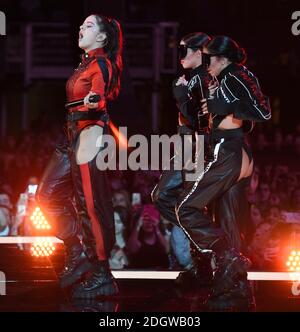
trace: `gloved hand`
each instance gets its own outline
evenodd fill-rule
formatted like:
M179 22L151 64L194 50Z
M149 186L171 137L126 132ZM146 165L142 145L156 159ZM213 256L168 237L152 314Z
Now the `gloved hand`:
M173 94L176 100L180 105L188 99L188 80L187 82L184 75L174 80L172 84L173 88Z

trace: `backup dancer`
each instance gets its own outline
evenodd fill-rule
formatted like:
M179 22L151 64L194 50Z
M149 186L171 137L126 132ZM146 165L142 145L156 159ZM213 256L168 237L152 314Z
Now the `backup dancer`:
M173 81L173 92L179 111L178 116L179 122L177 134L182 138L182 143L185 135L191 139L191 146L195 147L195 135L204 135L208 138L209 128L209 124L208 117L203 114L201 107L201 100L209 95L209 85L213 79L207 70L203 49L211 39L207 34L200 32L195 32L184 36L180 42L179 49L180 60L182 67L188 71L187 75L184 75ZM159 182L154 189L152 193L152 200L164 218L178 226L178 222L175 210L175 206L181 193L186 185L186 180L187 170L183 168L182 170L173 169L177 160L181 160L184 153L181 151L176 151L170 162L170 170L164 170L161 175ZM192 263L187 267L187 271L180 274L176 282L182 285L196 282L199 285L207 284L212 278L212 272L210 264L210 257L204 254L200 256L191 242L191 251ZM187 241L183 234L181 241Z
M202 100L202 112L212 115L212 130L210 135L213 146L213 159L206 163L204 170L194 183L189 183L178 199L175 209L179 225L183 228L191 242L196 248L200 256L204 253L210 253L216 258L217 266L214 276L211 293L207 303L209 308L220 310L234 308L253 308L254 301L247 278L247 271L252 263L235 247L222 227L217 227L212 218L205 210L207 206L218 199L227 200L233 199L227 193L245 179L251 177L253 166L251 151L245 141L245 132L251 123L268 121L271 117L271 112L268 98L262 92L257 79L247 68L242 65L246 59L246 52L237 43L227 36L216 36L205 46L204 51L210 59L209 72L218 78L219 86L210 88L210 96ZM227 209L223 209L224 214Z

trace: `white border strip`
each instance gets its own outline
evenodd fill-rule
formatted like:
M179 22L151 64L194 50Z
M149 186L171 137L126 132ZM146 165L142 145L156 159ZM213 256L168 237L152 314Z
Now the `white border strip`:
M0 244L19 244L30 243L34 243L38 241L43 241L45 240L50 241L53 243L63 243L63 241L53 236L7 236L3 237L0 237Z
M130 279L135 280L140 279L151 280L173 280L177 278L179 271L146 271L124 270L115 270L111 272L116 279ZM248 280L255 281L300 281L300 273L278 272L248 272ZM49 282L54 280L34 280L34 282ZM20 282L18 281L6 281L9 282Z
M180 271L145 271L123 270L118 271L112 271L115 278L120 279L176 279ZM248 272L248 280L257 281L293 281L300 280L300 273L294 272Z
M248 280L267 281L293 281L300 280L300 273L298 272L248 272Z
M115 278L120 279L164 279L169 280L176 279L178 275L181 272L177 271L146 271L126 270L116 270L112 271L112 275L113 274Z
M147 271L125 270L116 270L112 272L115 278L120 279L162 279L169 280L176 279L180 271ZM248 272L248 280L259 281L291 281L300 280L300 272ZM53 236L51 237L43 236L45 237L31 236L10 236L8 237L0 237L0 244L10 244L33 243L45 240L52 241L52 243L63 243L63 241Z

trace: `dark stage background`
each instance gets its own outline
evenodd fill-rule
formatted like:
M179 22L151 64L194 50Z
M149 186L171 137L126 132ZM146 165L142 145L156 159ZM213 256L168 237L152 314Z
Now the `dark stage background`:
M43 54L43 66L50 62L60 62L71 69L77 65L80 50L77 46L78 27L88 14L97 12L118 18L123 24L125 35L125 66L121 97L112 108L112 117L117 125L128 125L131 132L144 132L175 133L177 118L176 109L171 90L171 83L180 69L174 67L168 72L160 72L155 77L155 55L151 50L153 44L149 33L140 39L133 37L144 31L143 25L151 24L156 25L160 22L172 22L177 24L175 33L164 39L167 62L175 51L176 44L184 34L194 31L203 31L211 35L220 34L228 35L237 40L248 52L248 67L257 75L266 94L271 97L273 109L273 120L263 127L279 126L285 133L294 129L299 118L299 114L300 37L292 34L291 27L294 22L291 18L293 12L300 8L296 1L277 0L272 2L243 0L244 1L196 1L176 2L169 0L137 1L129 0L91 1L77 1L73 3L55 0L51 1L26 0L21 1L1 0L0 9L6 14L7 28L7 36L1 36L1 81L2 115L1 135L13 134L18 136L22 129L28 129L33 126L42 129L43 123L47 128L50 123L56 124L64 118L64 85L67 78L48 74L46 69L39 76L26 81L25 72L26 62L24 62L26 25L30 23L59 23L68 24L68 28L57 28L56 33L65 33L48 53ZM150 72L146 75L135 73L136 67L142 68L145 49L149 49L149 62L143 66ZM157 107L152 104L154 94L158 101ZM156 108L157 118L153 119L153 107ZM135 24L140 24L142 28L130 28ZM28 117L24 120L24 103ZM39 47L33 55L38 58Z
M79 62L80 50L77 46L78 30L86 16L96 12L119 19L124 29L124 67L120 97L110 107L111 121L117 126L127 126L129 134L176 133L178 113L172 93L171 82L183 72L178 64L177 46L182 36L190 32L203 31L210 35L229 35L248 51L247 67L258 77L264 93L270 97L272 109L272 119L265 123L258 123L249 137L255 161L255 168L247 194L251 212L247 245L257 268L265 269L287 268L283 249L293 238L300 253L300 178L299 162L300 154L300 123L299 119L300 75L300 1L276 0L272 1L230 0L219 1L193 0L182 1L166 0L139 1L135 0L97 0L65 2L58 0L45 1L39 0L0 0L0 10L6 14L6 35L0 37L0 205L12 214L0 228L10 227L10 235L17 226L10 220L15 220L22 205L22 195L30 184L37 184L47 165L62 131L62 126L65 116L65 82ZM110 179L116 212L122 206L126 237L133 229L131 200L133 193L141 193L142 205L151 203L150 194L160 175L158 171L112 172ZM172 252L168 252L168 268L175 268ZM165 236L170 236L170 225L160 224ZM128 267L136 267L134 259ZM20 226L18 235L25 235ZM292 19L294 12L296 19Z

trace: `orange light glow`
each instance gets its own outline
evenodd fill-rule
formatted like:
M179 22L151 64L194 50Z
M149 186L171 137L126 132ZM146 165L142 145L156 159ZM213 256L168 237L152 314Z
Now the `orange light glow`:
M50 230L51 228L50 224L49 224L39 207L36 207L31 216L30 219L33 223L36 229L41 230Z
M288 271L300 271L300 251L292 250L290 253L290 254L286 263L286 264Z
M31 251L31 255L37 257L47 257L53 254L56 248L55 247L51 240L46 238L47 239L39 239L35 242L32 245L30 249Z
M113 134L118 141L120 147L124 149L127 149L128 147L128 142L125 136L119 132L118 128L110 121L109 124L111 130Z

